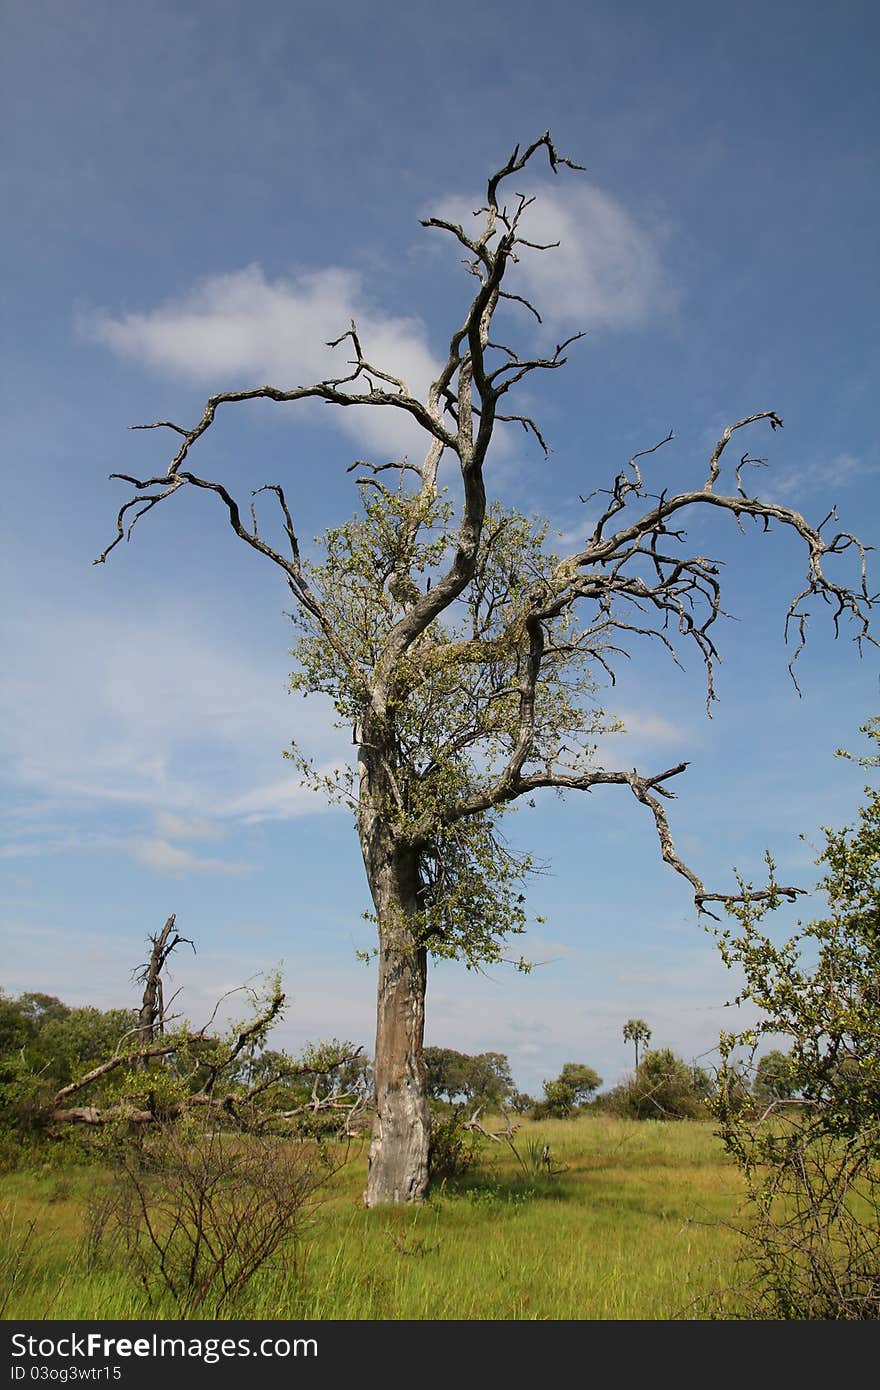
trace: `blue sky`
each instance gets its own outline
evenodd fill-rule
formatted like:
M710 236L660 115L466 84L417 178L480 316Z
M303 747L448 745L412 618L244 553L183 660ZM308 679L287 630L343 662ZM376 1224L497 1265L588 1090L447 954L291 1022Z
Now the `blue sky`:
M577 542L586 524L579 496L608 481L631 453L676 430L655 466L662 486L696 483L722 426L756 410L778 410L786 430L749 435L749 448L770 458L761 489L819 521L832 504L869 545L878 541L877 348L877 9L871 4L528 4L318 4L15 0L4 8L0 81L4 215L2 609L4 668L0 729L3 988L48 990L71 1002L128 1003L144 939L172 910L200 953L177 970L191 1016L200 1021L217 992L282 962L292 1003L279 1037L289 1045L332 1034L372 1045L374 978L354 953L370 945L366 888L352 823L304 794L280 751L294 738L325 763L348 754L323 705L288 695L288 594L276 574L236 543L203 497L172 499L101 567L90 563L111 538L122 490L107 474L165 469L169 439L126 429L154 418L193 423L212 389L265 381L291 387L324 374L325 340L346 329L351 314L385 358L420 381L443 350L472 285L449 247L417 224L428 212L476 203L489 172L546 128L587 174L532 178L534 229L561 235L560 253L520 268L553 333L587 330L566 367L527 396L554 451L547 461L520 436L500 440L488 487ZM864 777L832 756L877 709L877 653L836 642L817 611L796 694L787 674L781 620L805 568L790 537L746 535L701 519L691 534L725 563L727 623L714 721L706 721L701 671L637 652L606 701L631 730L602 756L650 770L691 758L670 815L680 849L708 882L728 886L733 865L755 876L770 845L786 880L810 883L818 828L853 816ZM533 1092L567 1060L584 1060L614 1083L630 1064L620 1029L630 1015L648 1019L656 1041L692 1058L713 1048L732 986L694 916L686 886L664 867L642 809L611 790L522 812L513 833L551 867L531 888L530 908L548 919L524 948L542 964L526 979L503 967L480 977L445 963L433 972L428 999L430 1043L509 1053L518 1083ZM247 490L282 478L305 538L354 510L349 461L408 444L371 415L266 406L229 412L202 445L198 467Z

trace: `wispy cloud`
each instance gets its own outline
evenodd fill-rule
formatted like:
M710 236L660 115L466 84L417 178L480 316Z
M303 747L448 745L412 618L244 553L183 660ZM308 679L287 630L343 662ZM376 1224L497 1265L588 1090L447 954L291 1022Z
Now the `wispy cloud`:
M169 876L178 877L191 873L206 873L235 876L252 872L252 866L244 863L216 858L203 858L159 838L132 841L132 855L138 863Z
M617 708L610 704L608 714L620 719L624 726L622 732L603 734L596 741L596 757L598 762L607 766L632 766L634 762L662 755L660 750L685 749L692 750L698 739L692 728L685 729L663 715L631 708Z
M219 805L219 813L247 824L255 824L267 820L284 820L307 814L313 814L332 809L334 805L321 793L303 784L297 774L292 773L288 776L262 785ZM341 763L329 762L315 767L317 777L331 777L341 769Z
M179 816L162 810L157 817L157 831L160 836L175 840L194 840L217 839L223 833L216 824L204 818Z
M802 492L809 492L819 488L826 489L830 487L847 487L868 472L874 471L876 467L849 453L842 452L829 459L820 459L804 465L788 468L776 478L771 477L766 480L764 491L783 497L790 497Z
M355 319L364 353L372 364L406 381L414 393L422 395L438 369L427 346L425 326L416 318L385 315L369 301L358 273L333 267L269 281L258 263L241 269L203 280L188 293L149 310L118 315L103 310L80 319L82 334L109 347L117 355L142 362L146 366L219 389L268 383L286 389L348 375L353 351L348 339L335 348L328 347ZM419 437L409 417L397 410L362 408L333 411L333 423L363 444L380 449L409 448Z
M155 841L170 844L216 838L225 823L287 818L328 809L326 800L300 787L298 773L280 757L293 735L328 768L348 752L344 737L335 731L329 706L319 698L291 703L281 671L250 650L235 649L184 611L131 626L120 625L109 612L58 614L50 603L32 599L26 617L7 614L3 641L10 665L0 693L0 746L13 786L33 799L27 816L13 816L4 856L27 854L32 847L64 849L71 832L57 833L57 814L118 806L152 814Z
M693 741L692 731L683 729L672 721L660 715L631 709L615 711L624 724L624 737L629 736L643 744L668 745Z
M534 1018L514 1016L509 1019L508 1025L512 1032L521 1035L544 1035L552 1032L549 1024L541 1018Z
M0 860L41 857L47 854L85 854L111 851L115 853L125 851L128 846L126 837L117 833L84 829L72 829L59 834L49 817L41 817L39 805L35 807L29 817L26 829L22 832L15 823L17 818L17 809L13 806L10 816L11 828L8 841L0 845Z

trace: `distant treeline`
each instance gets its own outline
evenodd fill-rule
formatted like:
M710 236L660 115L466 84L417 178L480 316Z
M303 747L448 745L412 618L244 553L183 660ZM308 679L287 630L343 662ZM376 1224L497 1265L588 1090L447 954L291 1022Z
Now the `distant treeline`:
M493 1051L470 1055L450 1048L430 1047L424 1049L428 1094L440 1110L458 1106L476 1110L510 1110L525 1118L567 1118L590 1108L637 1119L703 1118L715 1089L712 1075L664 1048L646 1051L631 1076L622 1084L601 1093L602 1079L587 1063L567 1062L557 1077L545 1079L542 1097L529 1096L517 1089L507 1055ZM50 1126L53 1094L122 1050L134 1046L138 1020L135 1010L70 1006L48 993L26 992L14 998L0 991L0 1129L8 1135L35 1137ZM369 1061L361 1054L331 1074L323 1074L316 1063L315 1075L303 1070L302 1058L289 1082L291 1102L331 1086L341 1093L368 1098L371 1081ZM741 1087L743 1102L792 1097L795 1093L788 1055L773 1051L762 1058L750 1083L743 1074ZM263 1045L241 1053L232 1082L251 1089L264 1077L284 1072L284 1055ZM180 1059L172 1057L151 1064L164 1075L180 1069ZM95 1105L105 1101L108 1083L95 1083L87 1099ZM334 1040L330 1050L344 1048ZM317 1044L318 1053L331 1045Z

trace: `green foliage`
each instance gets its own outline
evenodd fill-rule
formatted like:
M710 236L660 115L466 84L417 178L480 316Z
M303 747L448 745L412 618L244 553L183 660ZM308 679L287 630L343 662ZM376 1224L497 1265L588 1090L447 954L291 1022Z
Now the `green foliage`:
M28 1047L38 1035L44 1023L64 1017L70 1010L55 997L40 993L24 993L13 1000L0 989L0 1057Z
M137 1016L130 1010L101 1010L91 1007L72 1009L53 996L37 992L26 992L14 999L0 993L0 1130L24 1138L45 1135L51 1120L53 1092L113 1054L121 1039L130 1032Z
M535 1109L534 1118L539 1119L551 1116L557 1118L566 1118L574 1111L574 1102L570 1090L558 1080L546 1080L544 1084L544 1099L538 1103Z
M133 1010L114 1009L103 1011L91 1006L68 1009L61 1015L46 1016L28 1053L36 1067L45 1069L47 1074L59 1087L78 1077L112 1055L120 1045L131 1044L137 1017Z
M298 1058L267 1047L267 1040L284 1004L279 977L274 977L259 992L248 988L253 1013L214 1033L193 1030L185 1020L153 1041L157 1055L140 1052L134 1011L70 1008L48 995L26 994L14 1000L0 994L0 1034L8 1050L0 1054L0 1168L11 1168L30 1160L32 1146L42 1144L45 1161L117 1160L151 1125L171 1122L194 1110L212 1114L220 1129L263 1131L338 1132L349 1116L364 1109L371 1085L370 1068L359 1047L336 1039L307 1044Z
M11 1053L0 1058L0 1133L13 1137L16 1142L42 1134L46 1129L51 1111L52 1088L45 1077L35 1072L20 1054ZM13 1150L5 1155L7 1161L15 1154Z
M581 1107L590 1103L594 1094L602 1084L602 1078L591 1067L578 1063L565 1063L559 1077L544 1082L544 1100L534 1106L534 1118L554 1117L563 1119L572 1115Z
M759 1315L786 1318L874 1318L880 1314L880 871L880 790L869 785L856 825L824 830L825 846L817 861L826 871L818 886L828 900L829 916L809 922L780 945L763 931L763 921L780 905L771 857L768 899L750 900L727 906L738 927L718 932L723 961L741 971L746 981L737 999L757 1005L762 1015L754 1028L723 1035L721 1084L713 1104L723 1141L745 1176L750 1200L745 1249L753 1271L752 1290ZM764 1037L784 1038L789 1045L783 1079L785 1091L762 1114L731 1105L731 1081L739 1049L755 1051ZM874 719L862 729L880 749L880 720ZM879 753L858 760L870 770L880 766Z
M533 1110L537 1103L534 1097L526 1093L520 1092L515 1092L508 1100L509 1107L514 1113L523 1115Z
M38 993L25 993L14 1000L0 994L0 1057L17 1053L34 1073L38 1073L49 1083L61 1086L113 1054L120 1042L131 1035L136 1019L135 1011L114 1009L103 1011L93 1007L71 1008L52 996Z
M386 815L397 839L419 838L418 910L406 925L434 956L463 959L469 967L502 959L502 942L526 929L523 884L534 866L529 856L512 853L502 833L502 820L514 808L504 800L487 810L449 818L450 808L493 787L519 736L526 608L537 584L551 590L557 557L545 549L547 526L494 504L487 510L474 577L462 596L435 620L390 672L382 732L389 788ZM362 487L362 513L319 538L324 560L304 568L325 617L321 623L304 609L292 617L298 633L291 688L304 694L320 692L332 699L341 726L353 728L359 740L369 702L367 688L381 662L388 635L458 545L457 521L444 494L393 492L374 481ZM570 613L546 622L546 648L535 693L535 733L526 768L549 766L565 747L567 768L575 775L588 765L603 719L594 705L593 655L568 632ZM305 779L328 795L357 807L353 769L319 773L297 749L290 750Z
M690 1065L667 1047L647 1052L629 1081L601 1097L602 1107L615 1114L641 1120L680 1120L705 1118L707 1100L713 1089L712 1079L704 1069Z
M582 1105L588 1103L602 1084L602 1079L593 1068L579 1063L565 1063L558 1079L561 1084L569 1090L576 1105Z
M466 1106L456 1106L444 1113L433 1112L432 1116L429 1152L429 1174L432 1182L457 1179L465 1175L475 1164L478 1154L478 1140L475 1130L465 1128L468 1116Z
M515 1090L508 1059L504 1054L489 1052L472 1056L446 1048L426 1047L423 1054L426 1070L426 1083L429 1097L454 1102L462 1097L472 1108L504 1105Z

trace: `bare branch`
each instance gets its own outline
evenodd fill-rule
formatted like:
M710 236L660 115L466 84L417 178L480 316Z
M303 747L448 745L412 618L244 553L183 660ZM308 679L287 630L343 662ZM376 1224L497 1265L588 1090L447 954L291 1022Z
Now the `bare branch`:
M521 153L519 144L515 147L513 152L507 161L489 180L487 190L487 201L490 207L497 209L497 194L500 184L512 174L521 171L536 152L542 147L546 149L551 170L556 174L561 165L576 171L584 172L583 166L578 165L566 157L559 154L551 138L549 130L537 140L533 142Z
M406 458L401 461L392 461L379 465L366 460L358 459L348 466L346 470L349 474L359 468L365 468L376 474L389 470L394 470L402 473L408 471L414 473L419 479L424 479L423 469L419 466L411 463Z
M740 420L726 427L716 446L710 459L709 472L703 490L710 492L718 478L720 471L720 463L721 457L734 432L742 427L763 419L769 419L772 431L783 427L783 422L776 412L768 411L755 414Z
M542 449L545 456L549 456L550 448L534 420L530 417L522 415L509 415L500 413L496 415L496 419L501 422L519 423L526 433L532 433Z
M543 322L541 315L531 302L522 296L508 291L501 291L499 295L501 299L519 303L525 307L535 318L539 324Z

